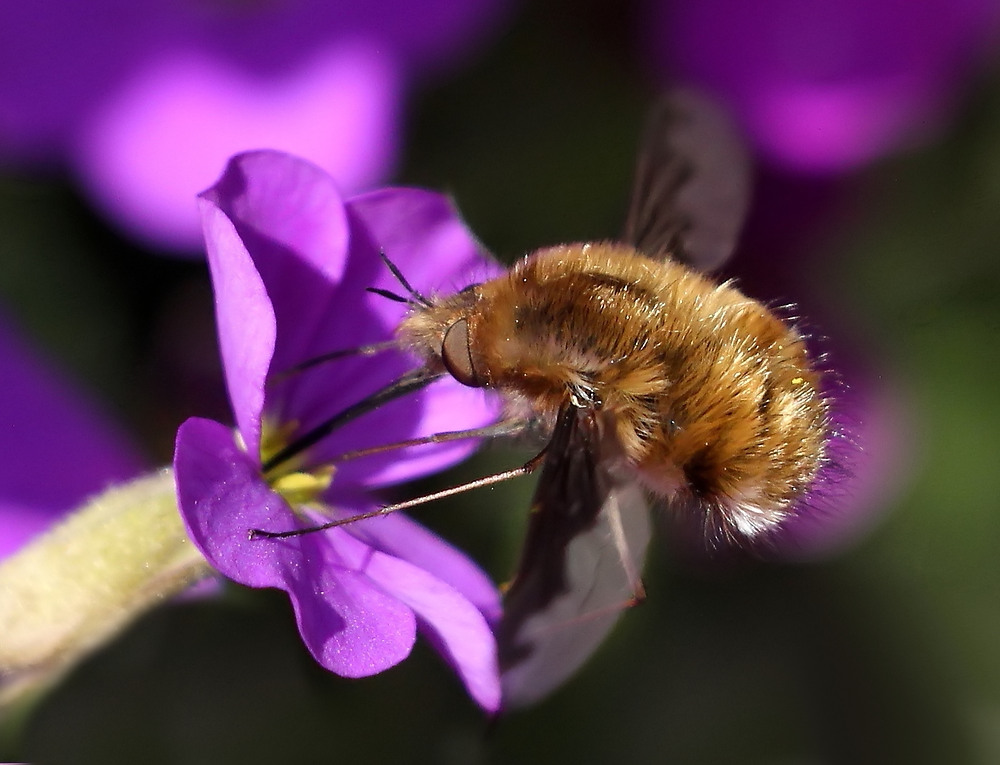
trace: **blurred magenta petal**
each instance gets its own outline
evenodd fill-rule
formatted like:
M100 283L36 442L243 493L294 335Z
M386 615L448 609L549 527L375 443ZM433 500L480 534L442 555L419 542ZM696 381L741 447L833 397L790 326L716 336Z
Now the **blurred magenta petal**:
M62 514L115 481L133 477L144 468L137 450L104 413L81 393L62 381L0 322L0 420L2 424L3 458L0 462L0 557L10 553Z
M39 161L55 164L65 160L65 154L88 111L114 90L123 76L159 46L151 45L152 40L172 28L169 4L157 1L138 3L121 0L39 0L30 3L10 2L0 5L0 87L0 157L11 163Z
M503 27L509 0L375 0L361 4L347 0L295 0L279 3L191 3L151 0L139 4L115 0L43 0L0 5L0 140L0 157L10 164L66 166L76 173L97 206L127 233L154 247L192 252L198 244L197 218L191 197L217 176L229 154L269 146L302 154L327 170L350 192L371 186L390 172L398 149L400 116L407 88L468 58Z
M877 378L865 366L853 365L839 370L845 384L835 393L834 426L840 437L831 444L833 463L821 479L814 502L782 526L775 542L777 555L785 560L814 560L833 556L854 545L883 520L912 472L913 448L910 417L901 385L882 377Z
M15 552L35 536L41 533L54 522L60 518L63 513L42 507L31 507L0 500L0 560ZM69 510L68 506L63 510Z
M971 73L981 64L995 35L998 9L994 0L872 0L769 0L747 4L734 0L708 0L692 3L647 0L642 33L652 61L665 76L698 85L721 96L737 113L762 152L772 160L795 169L824 172L845 171L924 138L947 120Z
M313 59L287 73L266 76L244 72L225 62L190 54L155 61L150 68L135 72L132 81L91 115L80 137L77 169L92 198L135 236L169 249L197 251L201 236L194 210L194 196L212 182L232 154L267 146L310 158L350 189L369 187L387 174L396 151L395 127L401 88L395 68L375 50L354 45L318 51Z

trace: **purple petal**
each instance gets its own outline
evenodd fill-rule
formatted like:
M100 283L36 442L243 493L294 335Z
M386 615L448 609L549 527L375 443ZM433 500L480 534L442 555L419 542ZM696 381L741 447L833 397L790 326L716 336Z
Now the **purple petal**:
M0 462L0 557L11 552L66 511L112 482L136 476L144 468L137 450L107 416L77 391L65 384L0 322L0 377L3 381L3 394L0 398L0 419L3 423L3 458ZM54 465L58 472L58 480L53 480Z
M349 234L343 204L332 179L316 166L285 154L267 151L234 157L222 179L202 197L206 234L216 296L219 331L229 388L239 428L251 454L258 451L260 420L264 404L264 382L269 369L280 372L310 358L345 346L331 346L315 338L330 334L329 327L353 326L385 339L389 332L375 319L337 299L337 291L349 250ZM359 400L405 368L405 361L398 353L394 367L383 359L354 358L328 365L317 374L302 374L268 391L269 418L282 423L297 422L306 430L347 405ZM365 258L358 256L372 272L380 265L373 251ZM366 294L361 290L351 297L357 306Z
M343 273L347 254L348 231L340 192L331 176L311 162L283 152L262 150L237 155L231 159L222 178L202 196L212 201L231 218L241 234L253 238L253 244L272 249L253 254L264 262L257 265L270 282L286 278L280 268L267 267L271 262L292 256L307 263L328 281L337 282Z
M399 188L382 190L350 199L346 204L349 223L349 258L346 247L342 248L343 268L330 276L331 281L337 281L337 299L316 302L316 315L310 315L306 330L302 330L300 285L296 282L274 283L264 275L275 304L288 303L296 313L297 333L308 338L311 346L308 352L298 348L288 353L290 363L333 349L347 348L387 339L407 310L404 305L365 292L370 286L398 292L405 291L379 257L379 251L386 253L413 286L430 294L439 290L453 292L466 286L472 281L497 272L499 268L487 258L445 196L424 190ZM308 249L309 242L298 242L293 248L318 267L332 258L330 246ZM383 365L385 358L359 360L376 368ZM368 378L367 373L343 375L345 381ZM303 217L328 214L320 209L302 212ZM356 392L337 391L351 401Z
M349 211L367 230L372 241L396 263L413 286L429 295L439 291L450 293L457 291L471 283L498 275L501 268L485 254L485 250L475 239L448 198L440 194L419 189L389 188L354 197L348 201ZM377 287L400 289L394 278L383 268ZM345 287L353 287L349 271L345 279ZM385 305L387 312L393 308Z
M420 437L445 432L481 428L497 421L502 409L502 399L488 391L471 389L448 378L439 382L423 396L419 419L413 429L411 437ZM413 447L395 452L395 460L382 467L369 466L368 485L381 486L407 481L440 471L463 460L479 447L480 440L464 440L430 446ZM380 416L391 416L389 408ZM348 474L346 468L343 472L345 482Z
M492 623L499 619L501 612L500 596L496 585L481 569L464 554L400 511L386 516L355 523L349 526L350 532L370 546L390 555L407 561L426 571L458 592L469 601ZM340 514L345 516L345 511L341 509Z
M442 432L478 428L495 422L500 411L500 400L490 393L462 386L448 378L435 383L426 391L408 396L379 408L339 431L313 453L318 458L348 449L357 449L383 445ZM377 487L410 480L444 469L467 457L479 446L479 440L464 440L391 451L370 457L342 463L338 466L338 480L341 484Z
M348 254L348 230L342 200L331 178L313 164L279 152L263 151L235 156L220 181L202 196L206 236L216 293L218 323L228 383L237 421L251 453L256 453L266 374L272 365L281 371L332 348L313 349L313 337L328 323L337 321L334 311L342 307L333 299ZM302 421L305 406L300 395L298 411L284 412L279 394L275 393L270 408L273 419ZM318 397L329 398L329 389L317 392ZM300 381L290 387L293 397ZM237 288L226 289L234 281Z
M255 455L260 454L261 422L265 391L265 381L274 349L276 333L275 318L262 280L233 223L208 195L199 200L215 297L217 327L227 387L237 425L249 453Z
M296 527L297 521L282 498L270 489L257 472L256 464L236 445L232 431L213 421L190 419L178 430L175 464L180 510L192 539L212 565L229 578L252 587L276 587L289 593L303 640L318 661L336 674L354 677L378 673L408 656L415 638L415 618L411 609L374 584L364 570L371 565L381 566L382 555L340 530L279 540L248 539L249 529L283 530Z
M390 272L378 258L373 234L362 221L373 221L381 239L400 252L399 265L436 287L444 274L487 272L492 269L444 196L418 190L394 190L363 197L349 240L342 203L332 180L312 164L275 152L256 152L235 158L221 181L206 194L203 202L213 279L217 282L217 311L228 382L239 427L252 454L256 452L266 370L279 371L327 352L389 338L404 308L365 291L365 286L397 287ZM426 392L392 403L348 426L313 450L313 459L321 460L348 450L380 445L446 430L481 427L496 418L498 402L447 379ZM362 399L414 365L403 353L384 353L378 356L346 358L290 380L268 391L268 415L282 422L297 422L303 432ZM405 480L452 463L471 452L473 442L428 446L401 454L387 454L344 466L340 484L372 484ZM265 306L268 300L274 310L273 320ZM437 260L443 261L440 269L430 267Z
M262 146L293 152L320 165L346 189L366 188L385 175L396 150L393 129L399 95L397 76L386 55L370 47L349 44L331 45L315 50L309 60L279 75L251 74L208 54L178 51L154 60L133 73L131 80L91 116L78 144L77 165L82 178L96 201L133 234L153 244L171 249L196 251L200 240L193 197L210 183L230 155Z
M221 180L204 195L229 217L243 241L265 286L274 310L279 331L274 363L280 370L316 355L314 337L336 314L337 305L334 296L347 262L349 250L349 232L342 199L333 179L318 167L306 161L280 152L258 151L234 157Z
M471 696L487 711L496 712L500 703L500 685L496 643L490 627L480 611L464 597L451 587L420 568L394 557L376 554L365 567L365 573L388 592L392 593L416 612L433 643L459 675Z
M498 267L487 259L447 198L440 194L416 189L387 189L351 199L346 203L349 222L349 256L342 272L337 272L337 293L318 305L303 330L300 288L296 281L277 285L264 276L275 305L286 302L296 310L296 333L309 339L310 349L297 348L282 355L282 362L289 364L335 349L387 340L406 312L406 306L366 292L371 286L396 292L405 291L378 255L384 251L414 287L430 294L442 289L450 293L467 286L470 282L498 272ZM368 393L364 386L389 380L411 365L401 358L387 362L388 355L342 361L330 375L338 378L337 385L323 384L323 390L307 391L308 383L294 394L299 407L308 408L310 402L324 401L334 411ZM310 419L309 411L296 411L295 418ZM329 248L322 249L318 258L330 260ZM394 366L393 370L379 378L379 368Z
M316 334L316 353L389 337L391 329L404 316L404 306L364 292L367 286L399 291L403 288L374 255L378 249L386 252L414 288L429 295L439 291L452 292L498 274L501 268L485 255L446 196L416 189L386 189L349 200L348 205L352 220L352 255L340 291L344 303L363 303L346 316L341 303ZM448 378L421 393L387 405L342 430L313 453L318 460L348 449L364 448L450 430L477 428L494 421L499 413L499 400L462 386ZM315 375L296 384L294 420L305 422L319 421L363 398L413 364L384 353L376 358L361 358L342 362L328 370L329 377ZM455 442L382 455L342 466L341 482L375 485L407 480L447 466L467 455L476 445L471 442Z

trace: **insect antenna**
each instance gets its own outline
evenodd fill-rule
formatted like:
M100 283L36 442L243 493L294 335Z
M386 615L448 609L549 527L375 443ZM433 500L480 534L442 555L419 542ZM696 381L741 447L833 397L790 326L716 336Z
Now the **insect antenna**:
M394 302L407 304L411 303L411 299L407 298L385 289L372 287L367 287L366 291L388 299Z
M377 288L367 288L368 291L397 302L409 303L414 302L418 303L426 307L432 307L431 301L414 288L410 284L403 275L399 268L389 259L384 250L380 250L379 255L389 269L392 274L409 295L409 298L405 298L390 291Z
M396 340L388 340L382 342L329 352L313 357L280 372L270 375L267 381L267 385L273 385L311 368L327 362L353 356L371 356L385 351L400 348ZM410 285L396 265L380 250L379 254L394 276L409 294L408 298L387 289L368 287L366 291L398 303L410 304L416 302L428 307L432 304L425 296Z

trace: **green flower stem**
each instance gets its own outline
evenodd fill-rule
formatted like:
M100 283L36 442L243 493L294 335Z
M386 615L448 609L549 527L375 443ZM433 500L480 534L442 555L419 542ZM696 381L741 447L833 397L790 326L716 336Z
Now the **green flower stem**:
M82 506L59 524L0 565L0 707L43 690L89 652L105 643L141 614L213 572L187 537L177 508L173 471L166 469L108 489Z

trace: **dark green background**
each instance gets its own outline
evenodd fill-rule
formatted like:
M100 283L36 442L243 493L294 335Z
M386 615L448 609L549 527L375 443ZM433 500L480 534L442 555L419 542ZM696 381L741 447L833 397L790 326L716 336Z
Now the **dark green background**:
M421 643L407 663L376 678L353 682L326 674L304 652L283 595L232 589L220 600L176 604L152 614L81 666L19 725L7 725L0 757L45 763L500 762L847 763L991 763L1000 761L1000 504L998 500L1000 265L1000 80L988 73L972 89L948 131L933 145L890 159L840 184L768 176L765 186L831 200L837 213L804 224L789 204L788 230L799 231L784 274L769 274L762 255L737 259L732 272L749 269L748 284L779 284L772 296L816 307L828 335L841 331L893 386L906 431L905 481L879 525L858 544L830 560L808 564L691 565L657 545L647 571L648 602L631 612L586 669L546 702L490 727L433 651ZM601 4L545 2L527 8L500 42L466 72L413 100L407 149L398 181L449 190L484 243L506 259L543 244L615 235L621 220L639 125L654 88L631 46L629 20ZM226 416L219 388L204 389L217 373L205 266L139 252L98 223L68 183L10 175L0 181L0 297L23 330L138 434L153 464L168 461L174 427L188 414ZM419 517L471 552L500 581L511 573L531 486L524 481L423 510ZM419 488L449 484L519 460L520 454L496 449Z

